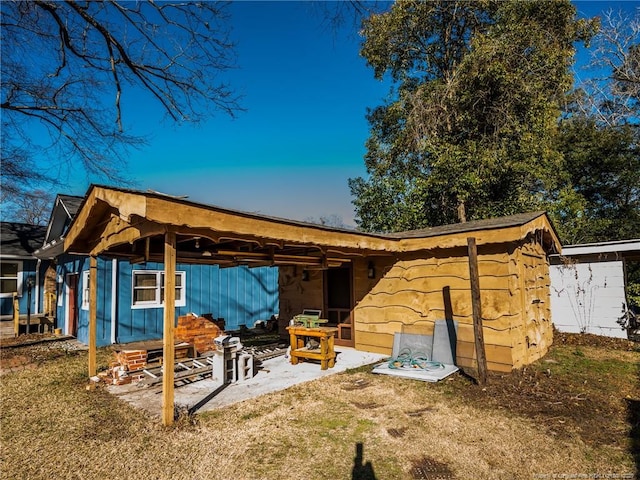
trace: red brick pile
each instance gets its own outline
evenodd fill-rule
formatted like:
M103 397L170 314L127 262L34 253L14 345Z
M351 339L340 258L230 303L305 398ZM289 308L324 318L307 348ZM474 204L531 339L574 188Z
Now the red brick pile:
M131 373L140 370L146 367L147 363L147 350L122 350L114 354L115 358L113 362L111 362L108 370L101 372L98 376L107 383L115 385L122 385L127 384L141 380L145 376L143 372L135 373Z
M174 335L176 340L188 343L194 345L197 354L201 355L207 352L215 350L214 339L224 333L219 327L214 320L203 317L199 317L195 315L187 315L178 317L178 323Z

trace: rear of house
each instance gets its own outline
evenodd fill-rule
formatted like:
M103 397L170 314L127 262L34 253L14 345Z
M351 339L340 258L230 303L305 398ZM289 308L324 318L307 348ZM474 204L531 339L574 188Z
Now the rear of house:
M171 262L164 268L180 270L182 264L208 266L277 269L280 332L284 333L290 320L305 309L320 309L329 326L336 326L336 343L368 351L391 354L394 333L431 333L437 320L448 320L458 325L457 362L459 366L474 366L476 354L473 339L470 264L467 243L473 238L477 246L483 328L488 365L491 370L506 371L523 366L543 356L552 342L549 286L549 254L560 253L561 245L547 215L542 211L394 234L365 233L229 210L157 193L92 185L64 240L65 251L70 254L117 259L134 264ZM159 332L159 318L152 315L150 331ZM131 294L117 300L121 303L137 299L133 286ZM186 307L176 306L176 312L195 310L187 301ZM98 297L105 288L98 278ZM179 289L181 280L176 276L175 286Z
M208 314L217 319L224 319L227 330L235 330L243 326L251 327L259 320L267 320L278 313L278 269L240 267L223 269L213 265L177 264L176 269L176 318L189 313L200 315ZM98 285L97 312L97 345L102 346L109 344L161 339L163 335L164 278L164 265L156 262L133 264L125 260L99 257L97 264ZM58 323L63 332L75 336L83 343L88 343L89 287L89 258L81 256L64 255L58 258L57 273L62 282L59 291L57 309Z

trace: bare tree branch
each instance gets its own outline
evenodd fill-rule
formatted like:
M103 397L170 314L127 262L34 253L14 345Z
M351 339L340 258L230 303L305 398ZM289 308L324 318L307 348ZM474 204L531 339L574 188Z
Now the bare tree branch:
M636 9L634 16L620 11L609 10L601 19L601 30L594 40L591 61L586 69L593 73L587 80L577 82L577 90L583 94L578 97L577 106L583 113L595 117L602 125L615 126L628 123L637 124L640 104L640 9Z
M46 179L56 182L64 172L59 166L66 165L67 171L81 165L87 174L122 183L126 181L126 158L129 150L143 144L145 140L128 132L125 104L145 92L159 103L168 117L177 122L195 122L221 111L233 117L241 109L237 97L219 76L235 66L235 56L229 33L225 2L146 1L132 2L109 0L98 2L39 0L8 0L0 2L2 74L0 107L2 112L2 193L29 189Z

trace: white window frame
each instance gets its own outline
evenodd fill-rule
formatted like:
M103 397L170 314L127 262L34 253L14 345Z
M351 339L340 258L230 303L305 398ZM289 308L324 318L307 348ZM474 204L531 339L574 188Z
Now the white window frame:
M90 270L82 271L82 300L81 309L87 311L89 310L90 287L89 283L90 277Z
M133 270L131 283L132 287L131 308L134 309L160 308L164 307L164 301L160 302L161 296L161 292L164 287L164 281L163 283L164 274L164 270ZM153 273L156 277L155 287L146 287L155 290L155 300L151 301L135 302L135 293L136 289L135 284L135 279L136 275L152 275ZM180 276L180 286L176 286L176 291L180 290L181 294L180 295L176 294L175 307L182 307L186 306L186 273L183 271L176 271L176 277Z
M8 263L17 264L18 267L17 272L16 280L17 286L17 292L20 297L22 294L22 287L23 267L23 263L21 260L3 259L0 263ZM14 292L0 292L0 298L7 298L12 297ZM2 279L9 279L13 280L15 277L0 277Z

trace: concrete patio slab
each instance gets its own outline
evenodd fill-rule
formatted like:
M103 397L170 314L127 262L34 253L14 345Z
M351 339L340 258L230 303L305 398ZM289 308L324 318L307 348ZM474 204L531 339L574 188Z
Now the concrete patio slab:
M314 380L350 369L377 363L389 357L385 355L360 351L346 347L336 347L337 358L334 367L323 371L317 362L301 362L293 366L288 357L282 356L264 361L254 377L241 382L232 383L222 387L217 379L209 378L175 388L175 405L196 412L216 409L262 395L285 389L297 384ZM154 415L160 415L162 398L162 385L150 386L142 386L134 384L119 386L107 386L108 392Z

